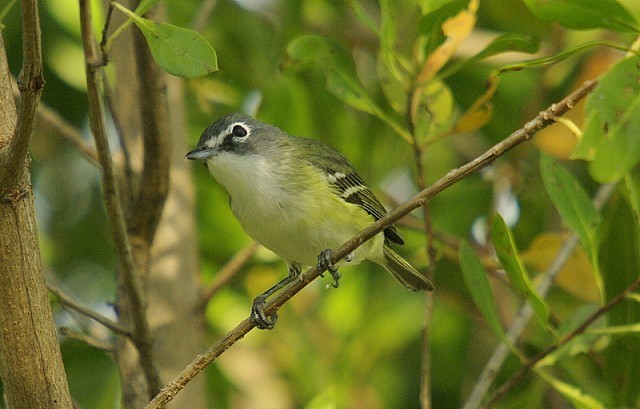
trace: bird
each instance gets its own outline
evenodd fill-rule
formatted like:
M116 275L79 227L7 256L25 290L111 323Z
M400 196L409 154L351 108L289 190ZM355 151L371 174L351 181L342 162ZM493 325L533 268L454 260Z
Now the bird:
M303 266L319 265L322 271L329 271L334 279L333 287L337 287L340 274L331 261L331 250L339 247L366 227L384 216L388 212L349 162L340 152L320 140L290 135L281 129L240 113L233 113L222 117L207 127L202 134L195 149L186 154L186 159L202 161L213 178L228 192L231 210L246 233L256 241L283 259L288 265L288 276L254 299L251 315L257 327L263 329L272 329L277 319L276 312L268 316L264 311L267 298L292 282L300 275ZM405 243L392 224L336 264L355 265L366 259L386 268L404 287L414 291L432 291L434 287L431 282L391 248L391 242L400 245Z

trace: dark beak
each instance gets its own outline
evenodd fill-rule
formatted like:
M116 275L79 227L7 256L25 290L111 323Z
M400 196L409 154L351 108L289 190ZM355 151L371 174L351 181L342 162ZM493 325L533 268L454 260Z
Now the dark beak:
M203 160L216 155L217 154L217 150L210 148L198 148L187 153L186 157L184 158L191 160Z

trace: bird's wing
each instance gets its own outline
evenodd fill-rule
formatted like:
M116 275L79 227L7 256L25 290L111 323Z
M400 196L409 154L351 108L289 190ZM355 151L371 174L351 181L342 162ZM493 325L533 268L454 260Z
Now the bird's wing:
M331 155L313 155L307 158L310 163L326 172L329 182L336 190L342 199L349 203L356 204L362 208L376 220L382 218L387 212L386 210L371 190L357 173L351 164L338 152L330 148ZM398 244L405 244L393 224L384 230L385 239ZM319 143L323 142L315 141Z

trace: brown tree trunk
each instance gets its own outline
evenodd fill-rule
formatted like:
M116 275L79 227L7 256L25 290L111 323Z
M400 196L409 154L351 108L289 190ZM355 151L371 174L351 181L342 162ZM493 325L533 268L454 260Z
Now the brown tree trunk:
M71 401L46 287L43 276L34 211L33 196L29 172L28 155L9 155L11 142L17 123L17 115L11 88L10 77L3 40L0 33L0 161L0 372L7 402L10 408L72 408ZM28 90L36 93L36 102L40 89ZM15 163L16 156L20 156L20 163ZM33 29L40 30L36 25Z

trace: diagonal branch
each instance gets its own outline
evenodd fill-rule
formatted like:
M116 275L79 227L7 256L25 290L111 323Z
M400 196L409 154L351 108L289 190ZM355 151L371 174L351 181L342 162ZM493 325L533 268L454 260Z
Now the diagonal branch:
M596 85L598 81L592 80L586 82L578 89L558 103L539 113L537 117L477 158L458 168L450 171L446 175L402 205L388 213L383 217L363 230L354 237L332 253L332 261L336 263L352 252L358 247L413 210L425 204L436 195L442 191L489 164L509 150L533 138L535 133L555 122L555 118L564 114L574 107L576 103L587 95ZM209 350L197 357L148 404L144 409L157 409L163 407L174 398L177 393L185 387L187 383L223 353L255 327L255 324L251 318L247 318L226 334L224 338L211 346ZM308 270L297 280L274 298L265 307L265 312L268 316L272 314L323 272L317 266Z
M515 386L520 383L533 367L544 358L564 345L580 334L584 333L587 328L605 314L630 296L635 291L640 287L640 279L638 279L631 284L621 293L612 299L593 313L576 328L572 331L566 334L556 343L541 351L530 359L513 375L505 383L500 386L481 408L489 408Z
M67 327L60 327L60 333L65 336L72 338L81 342L93 348L107 352L113 353L114 351L113 345L107 342L105 342L86 334L77 332Z
M144 371L150 396L154 395L161 386L159 375L152 358L152 345L148 322L146 318L142 284L139 273L135 267L124 215L121 205L117 183L106 132L102 101L99 90L99 71L101 62L97 55L96 46L91 24L91 12L89 0L80 0L80 18L83 44L86 62L86 76L90 113L90 127L94 137L102 172L104 199L118 257L118 264L131 305L131 311L133 322L133 340L137 347L140 355L140 361Z
M92 164L99 167L97 155L94 148L85 142L80 131L62 117L45 103L41 101L38 107L37 114L37 119L43 123L45 128L62 138L73 146ZM13 96L17 99L21 96L16 91ZM15 80L17 86L17 81L12 77L12 84Z
M204 311L210 299L234 277L238 274L240 270L249 260L255 253L259 246L258 242L252 242L233 256L217 273L215 278L211 284L203 292L198 307L198 311Z
M534 312L530 304L526 303L520 310L509 329L506 335L506 341L499 344L487 362L473 390L462 409L474 409L480 406L485 395L497 376L500 368L506 359L511 350L509 345L514 345L524 330L527 324L533 316ZM574 233L567 239L559 250L554 260L542 277L542 280L537 289L538 293L543 297L545 297L557 275L573 253L579 242L579 236ZM594 207L599 210L611 195L615 188L613 184L602 185L593 199Z
M79 130L69 123L45 103L40 101L37 112L37 120L43 122L46 129L61 137L76 148L92 165L99 166L97 155L94 148L85 142ZM20 96L18 92L14 90L14 99L19 100ZM12 75L11 80L17 87L17 81Z
M86 160L93 165L100 167L97 154L93 146L86 142L78 129L68 122L46 104L42 102L38 109L38 119L44 123L44 127L61 137L70 144L73 145Z
M76 301L68 294L56 286L50 283L46 283L49 290L58 300L62 305L75 311L101 324L110 330L115 333L121 334L128 337L132 336L131 332L127 329L122 327L121 325L107 317L95 311L80 304Z

